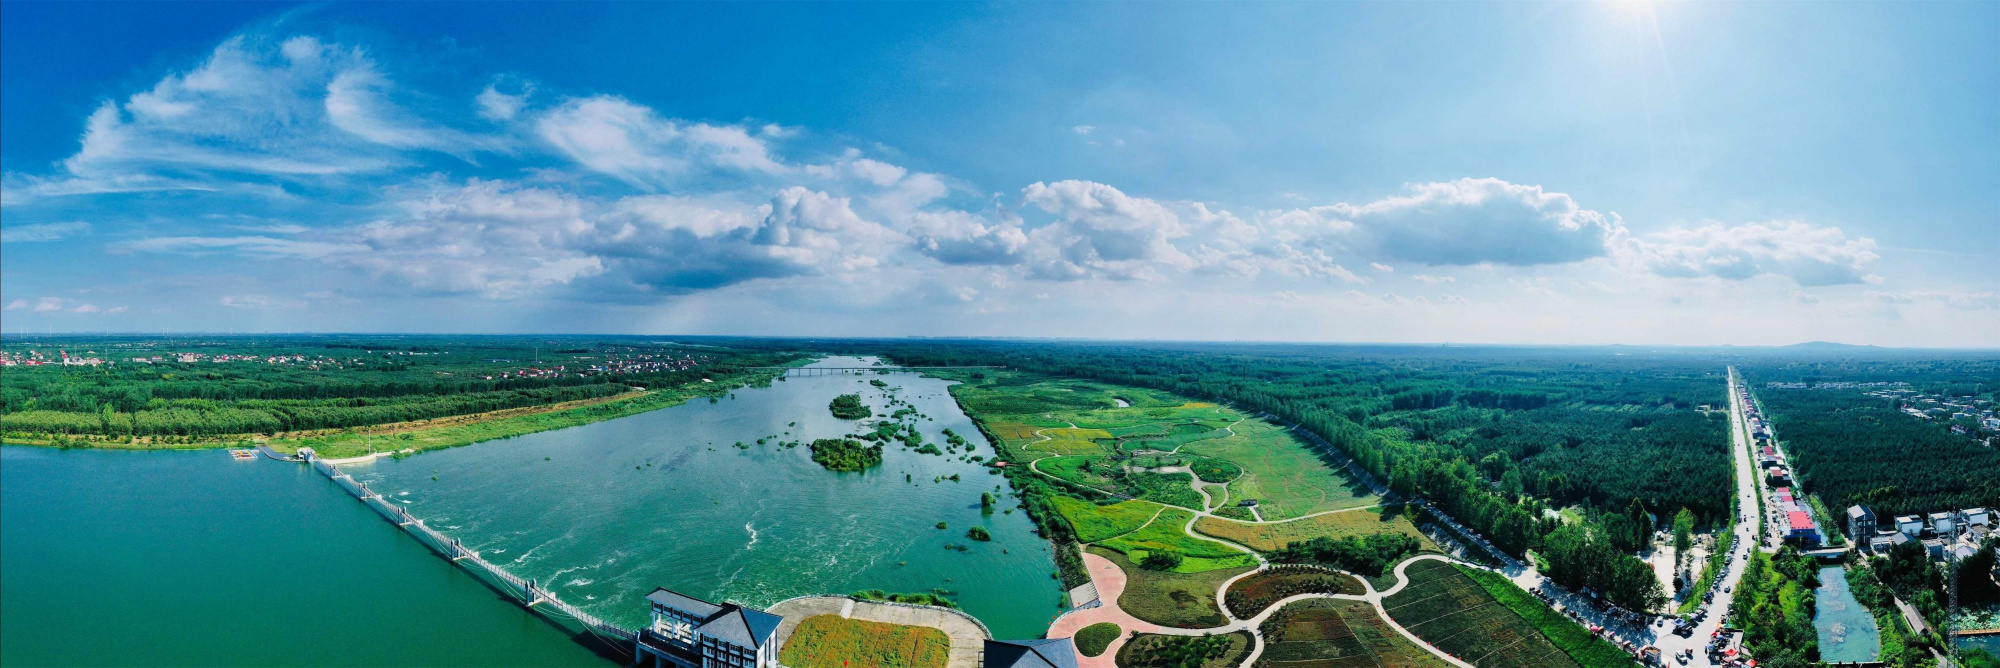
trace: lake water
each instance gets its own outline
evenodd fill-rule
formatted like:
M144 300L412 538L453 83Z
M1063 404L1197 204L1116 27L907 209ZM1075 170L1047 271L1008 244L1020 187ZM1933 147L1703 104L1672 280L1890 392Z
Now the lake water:
M857 431L857 423L832 418L827 405L837 394L858 393L881 416L890 391L930 418L917 423L927 440L943 446L946 427L976 444L976 454L990 458L995 452L949 397L946 382L902 371L890 374L797 376L711 403L706 401L574 428L342 468L436 527L520 576L537 579L563 599L611 621L640 626L649 618L643 596L659 586L702 597L765 606L793 596L877 589L903 593L943 589L1002 638L1039 638L1060 608L1061 593L1048 543L1032 533L1032 524L1016 506L1003 478L956 456L925 455L891 444L880 467L860 473L834 473L811 461L808 447L782 448L776 442L834 437ZM873 360L829 357L814 366L868 366ZM981 492L1001 497L995 513L981 513ZM993 541L973 542L965 534L973 526L985 527Z
M0 646L0 666L140 665L155 666L623 666L598 656L557 627L512 603L432 553L315 473L300 465L266 460L236 462L225 451L163 452L72 450L0 446Z
M1853 597L1841 567L1825 567L1819 571L1820 587L1815 590L1816 612L1814 623L1817 630L1822 662L1863 662L1876 660L1880 654L1879 630L1870 612Z

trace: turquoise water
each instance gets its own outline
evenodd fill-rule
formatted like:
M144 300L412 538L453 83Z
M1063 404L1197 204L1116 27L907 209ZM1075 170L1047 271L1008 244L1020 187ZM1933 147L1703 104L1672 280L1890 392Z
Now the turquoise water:
M236 462L225 451L145 452L52 449L0 446L0 666L146 665L151 666L603 666L616 665L442 560L324 479L300 465L266 460Z
M1816 612L1814 623L1817 630L1822 662L1863 662L1876 660L1880 654L1880 641L1879 630L1870 612L1852 596L1842 567L1824 567L1819 571L1820 587L1815 590Z
M642 596L660 585L700 597L764 606L795 596L872 589L902 592L945 590L1001 638L1039 638L1058 611L1061 594L1050 549L1021 511L981 513L980 492L1001 496L1000 510L1015 507L1003 479L976 463L889 446L882 466L862 473L833 473L812 462L807 447L781 448L774 441L836 437L857 430L857 423L833 418L826 405L838 394L857 393L881 416L888 392L867 382L878 378L930 419L918 421L927 440L943 445L945 427L975 443L979 456L994 452L946 392L947 382L904 372L891 374L799 376L711 403L705 401L585 426L343 468L434 526L520 576L537 579L563 599L612 621L638 626L648 618ZM969 541L965 532L974 525L988 529L992 542ZM865 366L871 361L831 357L819 366Z

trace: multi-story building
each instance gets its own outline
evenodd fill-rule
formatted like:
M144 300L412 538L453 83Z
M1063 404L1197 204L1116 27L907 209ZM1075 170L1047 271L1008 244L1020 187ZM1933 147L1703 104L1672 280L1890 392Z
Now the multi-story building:
M773 636L783 618L761 611L727 603L716 604L661 588L646 596L651 605L653 622L640 632L638 647L642 664L645 656L652 656L654 666L671 666L675 668L778 668L778 652Z

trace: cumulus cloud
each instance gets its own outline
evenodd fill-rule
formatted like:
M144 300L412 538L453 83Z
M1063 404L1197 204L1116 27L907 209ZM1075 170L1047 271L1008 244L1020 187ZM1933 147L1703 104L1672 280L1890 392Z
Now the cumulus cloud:
M613 96L598 96L567 101L538 120L537 133L554 148L582 166L641 187L657 187L709 169L772 174L787 172L787 168L774 159L764 141L743 127L681 122L661 117L650 108Z
M1154 276L1161 266L1182 269L1194 267L1194 261L1169 241L1188 234L1175 212L1155 200L1127 195L1112 186L1088 181L1068 180L1051 183L1036 182L1023 190L1025 201L1057 217L1055 222L1036 229L1028 236L1035 242L1036 254L1030 259L1032 274L1039 278L1071 280L1095 276L1134 278Z
M1582 208L1567 194L1546 191L1540 186L1515 184L1492 178L1467 178L1454 181L1410 184L1407 193L1358 205L1344 203L1285 213L1273 222L1349 232L1352 246L1380 258L1434 265L1494 264L1520 266L1570 263L1606 255L1606 241L1621 228L1617 217Z
M51 223L11 226L0 226L0 242L11 243L24 243L54 241L67 237L87 233L92 229L88 222L73 221L61 223Z
M1849 239L1839 227L1818 227L1801 221L1776 221L1728 227L1716 224L1695 228L1677 228L1625 240L1618 248L1626 261L1644 271L1667 277L1715 277L1732 280L1742 280L1765 274L1787 276L1804 287L1879 282L1879 278L1871 273L1879 260L1874 239L1863 237Z
M915 215L911 232L917 252L949 265L1017 265L1025 260L1029 240L1018 218L991 221L972 213L953 210L922 212Z

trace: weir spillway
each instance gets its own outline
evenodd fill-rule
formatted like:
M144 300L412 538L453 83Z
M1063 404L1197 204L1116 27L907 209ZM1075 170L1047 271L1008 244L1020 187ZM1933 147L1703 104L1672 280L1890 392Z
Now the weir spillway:
M309 455L308 461L314 470L324 475L383 517L408 533L436 553L461 567L529 609L558 620L570 620L597 636L610 642L621 651L636 652L637 632L604 620L560 599L531 579L524 579L487 560L458 541L430 527L403 508L369 489L366 484L341 471L338 466L323 459Z

